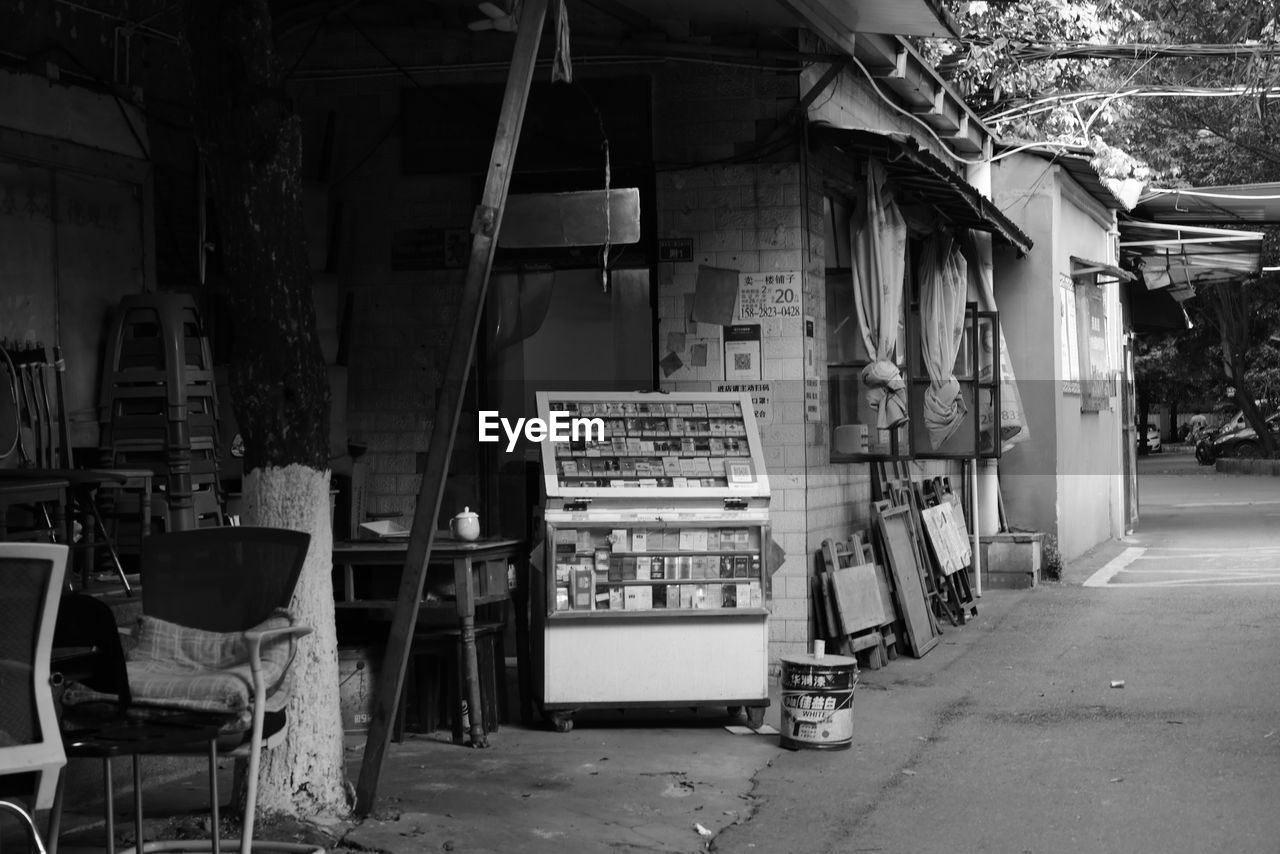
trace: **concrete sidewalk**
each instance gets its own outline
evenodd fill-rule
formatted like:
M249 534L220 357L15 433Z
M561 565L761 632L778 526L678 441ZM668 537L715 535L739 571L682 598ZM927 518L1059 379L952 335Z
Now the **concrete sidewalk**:
M978 600L978 614L962 627L945 626L940 643L923 659L901 657L877 671L863 670L854 697L852 751L789 751L780 748L777 734L732 734L724 710L702 710L579 712L572 732L560 734L542 726L503 725L483 751L453 744L446 729L431 735L409 735L386 752L374 812L364 819L327 827L327 850L401 852L528 852L532 854L636 849L663 852L698 852L713 848L715 836L736 824L735 835L750 834L756 775L785 753L795 758L787 764L812 769L814 779L796 785L818 785L825 769L877 757L888 768L897 768L916 746L909 740L887 749L905 751L903 756L884 756L886 728L892 720L909 718L918 694L945 679L948 667L980 639L991 634L1022 598L1044 593L1041 589L990 591ZM199 831L207 813L202 772L147 794L148 836L170 837L175 828ZM62 854L101 847L101 816L86 804L87 812L68 816L67 828L77 830L62 842ZM348 736L348 779L357 780L364 737ZM131 791L117 794L123 811L117 835L133 841L128 813ZM765 724L778 727L779 691L775 685ZM290 827L268 827L259 835L282 840L291 838ZM229 791L229 767L223 769L225 792Z
M375 813L348 831L341 843L352 848L396 852L447 850L463 852L561 852L623 850L694 852L707 850L724 829L749 822L756 805L754 776L783 754L800 756L780 747L777 734L732 735L723 713L676 710L666 714L619 712L579 713L569 734L517 726L505 727L491 737L491 747L481 752L453 745L443 730L437 736L412 738L387 752ZM994 590L978 599L978 615L959 628L946 625L940 643L923 659L901 657L878 671L862 670L853 705L853 749L849 751L806 751L816 782L823 766L857 761L859 742L885 729L859 723L860 707L884 721L907 716L915 693L943 677L950 663L995 628L1016 603L1036 590ZM765 724L775 729L779 721L779 690L774 686Z

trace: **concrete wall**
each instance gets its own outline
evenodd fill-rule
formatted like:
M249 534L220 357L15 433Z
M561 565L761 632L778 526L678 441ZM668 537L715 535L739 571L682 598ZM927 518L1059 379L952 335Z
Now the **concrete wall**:
M1057 382L1059 339L1053 243L1057 209L1054 190L1039 180L1047 164L1032 158L1013 157L998 162L992 175L994 201L1035 243L1027 258L1016 258L1011 250L997 248L994 254L994 290L1012 363L1029 425L1030 438L1003 455L999 463L1001 486L1007 517L1011 526L1058 535L1059 508L1056 480L1059 448L1058 422L1060 401Z
M151 166L139 146L146 141L145 123L138 110L126 101L29 74L0 72L0 339L62 347L66 362L65 393L74 447L97 448L99 385L108 319L121 296L155 288Z
M1100 411L1080 411L1081 396L1074 387L1062 386L1059 425L1059 502L1064 512L1059 526L1058 545L1063 558L1069 560L1105 540L1122 534L1123 512L1120 496L1121 472L1120 441L1122 430L1118 382L1113 386L1108 408ZM1112 215L1086 194L1062 170L1057 170L1055 185L1058 189L1061 225L1054 249L1057 270L1070 270L1070 256L1113 264L1109 231ZM1120 340L1123 333L1119 301L1119 283L1100 284L1104 297L1109 368L1114 371L1120 367Z
M1112 396L1110 411L1082 412L1079 388L1064 382L1060 290L1070 282L1071 256L1115 264L1107 229L1113 215L1090 197L1062 170L1039 157L1016 155L997 162L993 178L995 202L1034 240L1034 247L1026 258L1016 259L1009 251L996 252L995 290L1010 353L1030 425L1031 439L1006 453L1000 463L1001 487L1009 522L1013 527L1053 534L1064 559L1070 559L1102 541L1122 533L1119 398ZM1122 321L1117 286L1105 285L1109 360L1113 368L1119 368Z

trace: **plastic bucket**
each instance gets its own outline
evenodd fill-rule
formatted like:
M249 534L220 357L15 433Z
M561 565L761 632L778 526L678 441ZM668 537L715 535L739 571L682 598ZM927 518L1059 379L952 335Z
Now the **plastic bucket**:
M857 662L853 658L830 655L820 657L804 655L781 658L781 723L780 746L790 749L822 749L833 750L848 749L852 741L852 705L854 689L858 680Z

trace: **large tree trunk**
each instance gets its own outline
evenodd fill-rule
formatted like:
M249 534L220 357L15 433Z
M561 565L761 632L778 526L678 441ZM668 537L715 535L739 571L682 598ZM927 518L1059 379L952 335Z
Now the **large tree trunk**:
M1255 431L1263 456L1272 457L1276 455L1276 444L1265 423L1265 415L1256 404L1255 393L1247 379L1248 362L1246 357L1251 344L1249 331L1250 319L1250 304L1245 283L1226 283L1208 289L1220 332L1224 363L1224 372L1236 393L1236 397L1247 422Z
M208 164L218 221L232 330L231 399L245 445L245 524L306 530L313 539L292 603L301 621L314 628L293 664L296 690L289 711L291 725L286 743L266 758L260 780L259 802L264 810L305 818L347 812L339 699L335 624L331 580L332 537L329 515L328 419L329 389L316 327L300 197L300 124L284 98L266 0L185 0L184 40L193 78L193 121L199 146Z

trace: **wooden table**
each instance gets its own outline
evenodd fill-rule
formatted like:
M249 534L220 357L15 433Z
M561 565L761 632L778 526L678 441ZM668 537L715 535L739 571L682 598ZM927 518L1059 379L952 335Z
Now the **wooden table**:
M458 540L437 532L429 555L427 581L434 586L452 584L463 649L464 678L471 718L472 743L484 739L475 637L475 608L483 604L513 602L515 612L521 721L526 724L530 721L529 651L527 546L524 541L512 539L483 539L473 542ZM364 567L404 567L408 545L408 537L398 539L335 541L333 545L333 564L342 570L341 589L336 591L339 608L393 611L396 600L363 597L358 589L357 572ZM515 566L515 577L509 581L508 569Z
M71 484L67 478L34 474L29 470L0 470L0 541L8 540L7 516L10 506L17 505L53 504L53 511L50 532L54 542L71 543L71 532L69 518L65 513Z
M53 525L61 542L74 544L75 524L78 518L84 555L79 567L83 587L87 588L94 561L94 549L99 543L107 549L116 573L127 595L132 595L132 590L112 536L107 530L97 503L97 494L104 489L127 490L139 493L140 519L140 539L149 536L152 472L144 469L54 469L20 468L16 469L0 469L0 541L7 537L5 516L9 505L39 502L52 503L54 507Z

